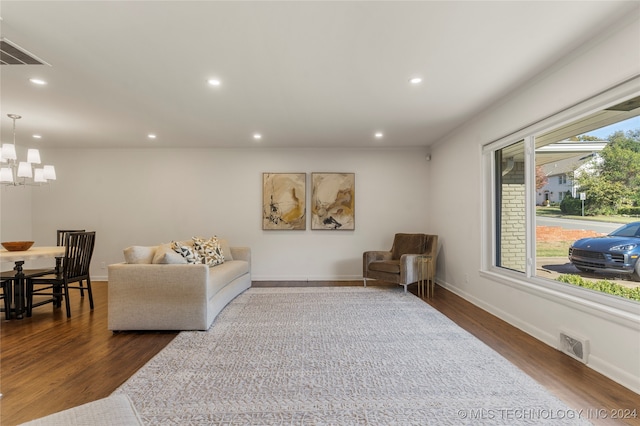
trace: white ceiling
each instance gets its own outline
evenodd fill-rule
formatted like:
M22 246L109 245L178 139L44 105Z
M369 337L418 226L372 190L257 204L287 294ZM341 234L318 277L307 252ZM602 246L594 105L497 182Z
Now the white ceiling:
M640 3L608 1L524 2L516 1L334 2L90 1L1 1L1 35L52 65L0 65L0 105L3 142L11 138L11 121L5 114L14 113L24 116L17 124L18 144L41 148L152 147L410 147L430 145L611 26ZM28 81L34 76L48 81L47 86L36 86ZM209 87L206 81L214 76L222 81L221 87ZM419 75L425 79L420 85L411 85L408 78ZM254 131L264 134L259 143L252 138ZM149 132L159 135L154 142L145 137ZM385 137L377 141L372 135L379 130ZM33 132L43 135L41 140L30 139Z

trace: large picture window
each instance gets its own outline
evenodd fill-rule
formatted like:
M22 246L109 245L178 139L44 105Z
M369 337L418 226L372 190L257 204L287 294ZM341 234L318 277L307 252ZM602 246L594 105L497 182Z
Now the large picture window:
M484 257L487 270L533 284L547 286L603 301L616 299L640 304L640 93L628 90L616 100L611 95L590 101L589 105L582 105L485 147L484 152L488 179L487 198L491 211L487 223L492 230L485 235L485 245L494 255ZM584 112L591 104L592 110Z

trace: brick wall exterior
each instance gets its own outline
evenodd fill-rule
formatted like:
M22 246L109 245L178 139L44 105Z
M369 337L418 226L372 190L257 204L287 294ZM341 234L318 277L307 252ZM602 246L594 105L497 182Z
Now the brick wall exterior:
M516 162L513 169L506 175L502 177L501 234L500 238L501 252L501 266L504 267L524 272L526 267L526 244L525 201L524 162ZM503 163L502 167L505 168L507 164Z

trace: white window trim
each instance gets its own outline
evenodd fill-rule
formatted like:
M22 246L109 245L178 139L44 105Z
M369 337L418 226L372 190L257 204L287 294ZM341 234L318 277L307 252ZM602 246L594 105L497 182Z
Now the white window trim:
M640 328L640 310L637 302L615 296L535 276L535 215L534 211L536 192L533 183L535 179L535 171L533 155L535 143L534 136L567 124L636 96L640 96L640 74L608 90L590 98L576 105L483 146L482 150L483 180L481 250L481 266L480 275L498 282L556 302L562 303L632 328ZM494 160L494 152L521 140L525 141L525 160L526 234L526 270L525 274L494 266L497 244L495 232L497 195L495 190L494 181L497 166Z

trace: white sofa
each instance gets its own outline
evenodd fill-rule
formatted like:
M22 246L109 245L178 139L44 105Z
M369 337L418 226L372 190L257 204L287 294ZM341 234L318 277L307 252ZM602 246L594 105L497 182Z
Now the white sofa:
M228 247L224 240L221 245L226 257L224 263L214 266L203 264L187 264L180 261L180 255L172 251L168 244L148 247L138 246L125 249L125 262L108 266L108 329L113 331L136 330L207 330L221 310L232 300L251 286L251 252L249 247Z

